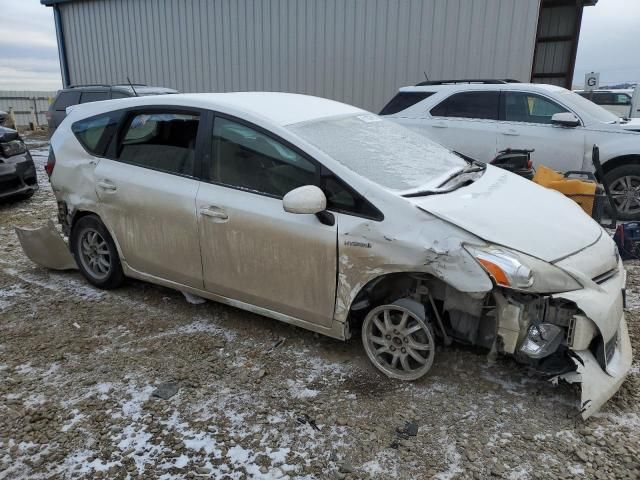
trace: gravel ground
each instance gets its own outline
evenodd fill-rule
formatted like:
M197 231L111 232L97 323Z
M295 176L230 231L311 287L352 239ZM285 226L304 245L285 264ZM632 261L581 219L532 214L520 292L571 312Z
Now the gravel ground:
M338 342L276 321L211 302L193 306L178 292L132 280L120 290L107 292L94 289L76 273L50 272L31 263L22 252L12 226L36 226L55 216L55 202L45 175L40 175L41 189L29 200L0 205L0 479L47 478L304 478L308 479L421 478L640 478L640 368L637 360L622 390L595 416L584 422L578 416L579 391L574 386L548 384L506 357L490 365L482 351L460 347L439 348L431 374L413 384L389 380L371 367L358 341ZM630 307L627 314L634 350L640 352L640 263L628 263ZM29 140L40 172L46 160L46 143Z

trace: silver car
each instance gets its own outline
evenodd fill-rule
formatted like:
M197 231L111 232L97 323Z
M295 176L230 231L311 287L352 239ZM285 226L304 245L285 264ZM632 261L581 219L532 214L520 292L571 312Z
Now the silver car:
M462 342L487 348L490 354L508 354L550 378L582 383L582 416L593 414L620 386L630 368L632 354L623 309L625 272L612 239L571 200L505 171L465 159L399 125L352 106L301 94L245 93L176 95L115 100L75 106L53 136L47 169L58 203L59 219L68 237L73 260L52 227L20 234L26 253L33 259L51 267L67 268L75 264L90 283L102 288L116 288L129 276L238 307L343 340L360 331L366 353L377 369L396 379L415 380L430 371L438 343ZM50 242L46 255L37 247Z

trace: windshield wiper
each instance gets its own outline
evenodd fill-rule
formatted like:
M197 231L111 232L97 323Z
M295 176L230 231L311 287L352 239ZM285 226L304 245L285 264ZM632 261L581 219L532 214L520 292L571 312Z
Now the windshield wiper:
M472 182L474 180L468 179L463 182L457 183L451 187L443 189L443 187L454 179L466 174L481 172L486 170L487 165L483 163L474 161L464 168L455 172L448 177L435 189L407 193L402 195L403 197L408 198L425 196L435 194L439 194L448 193L462 186Z

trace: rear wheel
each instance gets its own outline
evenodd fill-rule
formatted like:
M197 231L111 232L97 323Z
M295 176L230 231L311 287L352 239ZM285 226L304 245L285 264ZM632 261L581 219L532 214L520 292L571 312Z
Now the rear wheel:
M609 184L612 196L617 208L618 215L618 219L623 220L640 220L640 165L629 164L615 168L607 173L605 177Z
M79 269L85 278L92 284L103 289L113 289L123 284L124 276L116 247L106 228L102 223L99 218L93 215L89 215L79 219L74 225L71 234L71 249Z
M373 308L365 318L362 328L362 339L365 350L369 358L375 367L390 377L402 380L415 380L426 374L432 366L435 352L435 344L433 332L427 321L408 309L398 305L390 304Z

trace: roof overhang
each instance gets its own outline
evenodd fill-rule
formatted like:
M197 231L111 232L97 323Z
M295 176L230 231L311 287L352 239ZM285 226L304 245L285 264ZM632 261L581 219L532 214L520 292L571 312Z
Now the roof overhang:
M71 2L75 0L40 0L40 3L45 6L53 6L58 4Z

